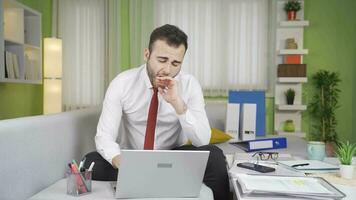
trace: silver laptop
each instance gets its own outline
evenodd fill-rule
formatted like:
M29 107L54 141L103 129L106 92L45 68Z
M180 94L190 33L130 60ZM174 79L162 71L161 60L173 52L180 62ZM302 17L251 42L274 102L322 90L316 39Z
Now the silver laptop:
M118 198L187 198L194 198L199 196L206 167L209 154L209 151L187 151L165 150L122 150L121 154L121 158L115 197Z

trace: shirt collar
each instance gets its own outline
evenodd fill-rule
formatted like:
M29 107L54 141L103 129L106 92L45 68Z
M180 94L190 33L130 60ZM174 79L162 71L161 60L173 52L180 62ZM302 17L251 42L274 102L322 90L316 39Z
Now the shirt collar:
M141 75L141 77L144 81L148 89L152 89L153 87L149 78L147 69L147 65L145 64L144 63L143 68L141 71L140 77Z

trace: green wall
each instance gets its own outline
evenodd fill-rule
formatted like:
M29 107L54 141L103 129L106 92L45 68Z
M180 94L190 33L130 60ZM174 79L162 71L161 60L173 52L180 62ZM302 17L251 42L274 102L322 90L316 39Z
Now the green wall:
M354 62L353 69L353 77L354 75L353 82L353 96L352 103L356 102L356 77L355 79L356 75L356 66ZM352 119L353 125L353 135L355 138L356 132L356 125L354 125L354 124L356 120L356 105L353 105L353 109L352 113L353 113Z
M14 118L23 116L38 115L43 113L43 85L26 84L8 83L0 83L0 119ZM52 6L52 0L20 0L18 1L42 13L42 36L47 37L51 36L51 28Z
M121 71L123 71L130 68L130 36L129 15L130 17L129 12L129 0L121 0L121 19L120 17L121 23L121 67Z
M341 92L339 100L340 106L336 113L338 121L337 131L340 139L356 142L356 137L352 137L352 132L356 132L356 125L353 126L353 122L356 120L354 111L352 115L352 110L356 111L353 105L353 99L355 102L355 77L356 58L355 54L356 50L356 14L354 11L356 8L356 1L352 0L345 0L341 1L337 0L305 0L305 18L310 21L310 26L305 29L305 36L304 44L305 48L309 49L309 54L306 56L304 61L307 65L307 73L309 81L312 74L321 69L329 70L339 72L342 81L340 85ZM303 88L306 89L306 99L309 103L313 95L310 82ZM303 120L303 129L308 132L310 130L309 115L305 114Z

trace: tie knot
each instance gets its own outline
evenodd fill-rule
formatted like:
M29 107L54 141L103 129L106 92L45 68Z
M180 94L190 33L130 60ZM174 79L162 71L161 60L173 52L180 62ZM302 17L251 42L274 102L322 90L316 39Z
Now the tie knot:
M158 92L158 88L154 87L153 90L154 94L157 94Z

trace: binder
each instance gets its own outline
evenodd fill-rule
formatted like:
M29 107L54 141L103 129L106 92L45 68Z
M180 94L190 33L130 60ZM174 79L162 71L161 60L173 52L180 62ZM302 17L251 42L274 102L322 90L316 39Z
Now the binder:
M229 90L228 101L228 103L237 104L244 104L248 103L257 105L256 116L256 136L257 136L261 137L266 135L265 126L265 97L265 92L263 91L239 91Z
M229 103L227 104L226 123L225 132L229 134L234 138L229 141L238 141L239 139L239 124L240 108L240 104L235 104Z
M261 138L253 140L245 141L233 142L231 142L229 143L240 148L247 152L265 150L274 149L278 149L287 148L287 138L285 137L276 137L272 138Z
M240 132L240 138L242 141L255 140L256 138L256 112L257 108L256 104L242 104L241 115L240 125L240 129L239 134Z

